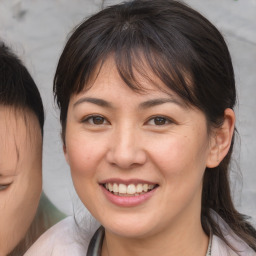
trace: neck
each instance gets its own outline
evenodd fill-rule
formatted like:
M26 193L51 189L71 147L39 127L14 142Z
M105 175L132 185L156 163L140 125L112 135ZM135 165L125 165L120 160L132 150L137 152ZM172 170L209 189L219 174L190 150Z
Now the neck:
M204 256L206 255L209 239L203 230L201 225L200 218L196 221L190 218L183 226L178 224L171 228L165 230L160 233L149 236L141 237L137 238L121 237L110 232L106 230L102 250L102 256L115 256L119 255L126 256L139 256L143 255L152 256L158 255L165 256L181 256L179 255L188 256L195 255L200 256Z

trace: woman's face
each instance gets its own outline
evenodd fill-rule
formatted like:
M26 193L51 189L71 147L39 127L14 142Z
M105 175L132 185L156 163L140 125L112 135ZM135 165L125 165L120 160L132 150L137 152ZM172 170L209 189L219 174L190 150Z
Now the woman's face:
M0 195L0 255L5 255L14 249L14 248L21 240L25 235L35 215L41 193L42 183L41 173L42 165L42 138L39 124L36 117L28 111L21 110L17 110L4 106L0 106Z
M139 77L140 83L147 89L146 93L136 93L127 86L119 76L113 62L110 58L103 66L91 88L71 97L68 111L64 151L71 170L73 182L79 197L92 214L108 231L120 236L129 237L147 237L164 231L173 229L177 226L185 228L193 222L200 223L202 179L205 169L210 158L210 139L204 114L198 110L187 107L181 99L169 90L168 94L157 88L148 81ZM163 84L153 76L156 83L164 88Z

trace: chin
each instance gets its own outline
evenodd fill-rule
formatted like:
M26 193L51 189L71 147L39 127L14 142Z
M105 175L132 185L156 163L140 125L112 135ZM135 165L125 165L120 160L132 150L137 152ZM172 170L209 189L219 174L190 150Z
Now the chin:
M111 233L120 237L133 238L144 238L152 234L153 233L152 226L152 222L148 221L141 221L141 218L135 220L120 218L115 219L117 220L107 221L108 225L104 225L104 222L102 222L106 230L107 231Z

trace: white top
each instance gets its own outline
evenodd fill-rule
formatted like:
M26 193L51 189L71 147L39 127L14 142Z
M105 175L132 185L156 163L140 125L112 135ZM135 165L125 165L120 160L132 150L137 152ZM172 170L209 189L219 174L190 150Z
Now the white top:
M71 256L85 256L91 237L87 235L83 239L79 238L79 234L77 225L75 222L73 217L68 217L51 228L40 237L32 247L28 250L24 256ZM256 256L256 253L244 242L239 238L238 238L224 221L222 218L215 214L215 217L219 224L225 237L233 247L239 250L239 254L238 254L228 247L221 239L214 235L213 234L212 241L211 256Z
M84 247L82 245L79 241L78 237L77 226L75 222L74 217L68 217L58 223L45 232L33 245L25 254L26 256L30 255L39 256L68 256L76 256L85 255L84 251ZM89 241L85 245L87 248Z
M226 222L214 211L212 209L211 214L212 216L220 226L222 233L231 246L232 247L237 251L239 252L239 254L235 252L231 248L227 246L225 242L218 237L214 235L213 234L212 249L212 256L256 256L256 252L251 248L233 232Z

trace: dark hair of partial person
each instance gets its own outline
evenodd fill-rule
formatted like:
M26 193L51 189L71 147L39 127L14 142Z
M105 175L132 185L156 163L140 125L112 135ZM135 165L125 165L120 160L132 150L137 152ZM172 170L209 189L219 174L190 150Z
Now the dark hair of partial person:
M155 75L170 89L182 98L187 105L200 109L206 116L209 130L213 127L220 127L223 121L225 109L229 108L234 109L236 101L236 92L234 74L231 57L223 37L213 24L196 11L181 2L169 0L136 0L109 7L92 16L75 28L68 41L59 60L55 76L53 89L56 102L60 109L60 119L62 126L63 143L65 144L65 133L68 105L71 96L87 89L92 79L99 71L105 60L110 56L114 58L119 75L128 86L139 93L143 88L136 77L135 73L153 82L150 73ZM229 152L217 168L206 168L203 183L201 211L201 220L204 231L209 235L210 231L221 238L228 244L217 223L211 215L211 208L215 211L228 223L232 230L250 246L256 251L256 231L243 215L236 210L232 201L229 178L229 169L234 141L234 134Z
M40 94L36 85L33 79L26 68L23 64L11 51L4 43L0 41L0 105L3 105L13 107L13 109L28 110L35 114L38 120L41 130L43 136L44 116L44 110L42 100Z
M22 111L24 114L24 120L26 125L26 112L29 111L35 114L37 118L39 123L42 136L43 136L44 116L44 110L42 100L40 94L36 85L28 71L21 61L15 56L9 48L2 42L0 42L0 106L5 106L10 107L14 110ZM37 213L26 235L8 256L12 256L23 255L25 252L46 229L44 221L45 216L41 208Z

